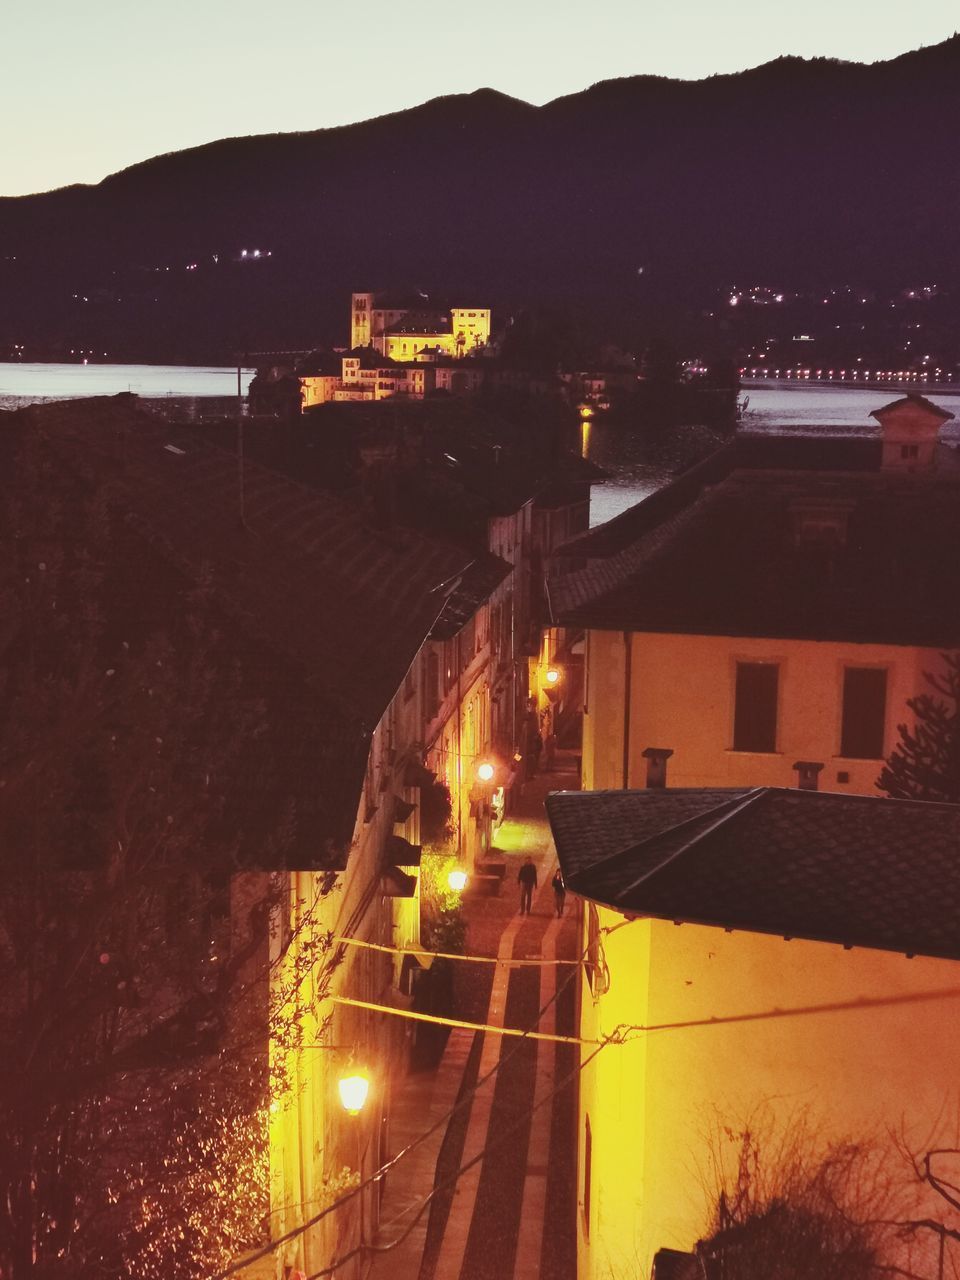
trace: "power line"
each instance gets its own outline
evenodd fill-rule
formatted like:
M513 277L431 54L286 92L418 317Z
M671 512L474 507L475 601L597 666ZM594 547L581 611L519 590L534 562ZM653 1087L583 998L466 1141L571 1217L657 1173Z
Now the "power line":
M333 1004L362 1008L367 1010L439 1025L485 1032L509 1037L513 1036L559 1043L594 1046L600 1041L518 1028L503 1027L492 1024L483 1024L436 1015L427 1014L354 998L332 995L327 997Z
M356 1186L307 1220L211 1278L211 1280L226 1280L274 1251L283 1244L303 1234L330 1214L355 1198L369 1186L379 1182L386 1173L408 1154L422 1143L462 1109L471 1103L475 1094L494 1074L520 1051L520 1042L505 1055L501 1055L493 1067L470 1088L452 1107L398 1153ZM562 994L577 975L577 968L573 968L553 995L538 1012L530 1030L537 1025L545 1012ZM624 920L615 925L602 927L601 934L610 934L630 924L632 920ZM589 953L589 946L582 953L577 963L581 963ZM585 1060L584 1065L595 1055L596 1050ZM343 1265L342 1259L337 1265Z
M544 967L551 966L576 966L582 963L581 959L512 958L502 959L496 956L438 952L430 950L379 944L356 938L337 935L333 941L338 945L353 946L400 955L420 956L481 963L500 964L513 968L528 966Z
M553 1088L533 1103L529 1111L520 1116L513 1124L501 1132L470 1159L445 1180L436 1184L421 1201L414 1217L398 1238L387 1245L379 1246L362 1242L347 1253L320 1270L311 1274L306 1280L319 1280L333 1274L335 1270L363 1252L386 1253L397 1247L410 1233L427 1207L439 1191L455 1185L459 1179L491 1152L503 1145L516 1131L528 1123L531 1116L571 1083L608 1044L620 1042L621 1028L618 1027L611 1035L596 1044L593 1052L588 1055ZM406 1216L408 1209L386 1226L392 1226Z

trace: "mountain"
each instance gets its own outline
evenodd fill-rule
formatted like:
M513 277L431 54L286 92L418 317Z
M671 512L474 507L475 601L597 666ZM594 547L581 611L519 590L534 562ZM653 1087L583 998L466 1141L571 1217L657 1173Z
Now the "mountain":
M872 66L785 57L743 73L690 82L644 76L606 82L538 108L489 90L437 99L416 108L333 130L231 139L145 161L99 183L0 201L0 343L106 351L121 358L211 358L237 350L344 340L350 289L413 287L510 311L526 303L579 302L618 339L625 327L677 323L707 307L719 288L770 282L781 288L898 288L917 282L952 287L960 270L960 140L960 36Z

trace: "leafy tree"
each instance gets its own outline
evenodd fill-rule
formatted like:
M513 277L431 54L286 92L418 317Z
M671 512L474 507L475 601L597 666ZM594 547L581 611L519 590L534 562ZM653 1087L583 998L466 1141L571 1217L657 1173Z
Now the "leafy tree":
M942 674L925 673L925 678L933 690L909 699L907 705L916 717L913 728L903 723L898 726L899 740L883 768L876 786L894 798L960 803L960 652L943 655L944 669Z
M7 1280L107 1279L207 1275L265 1234L268 1199L267 1108L270 1096L267 1036L297 1038L291 995L320 957L305 947L271 998L266 940L279 892L266 875L236 876L244 861L237 815L250 816L250 777L259 767L269 779L274 728L268 703L253 694L236 650L219 629L211 582L188 583L114 513L104 493L85 477L69 477L36 437L18 460L15 495L0 503L0 1124L0 1274ZM275 811L259 813L265 855L280 866L292 829L290 810L279 792Z

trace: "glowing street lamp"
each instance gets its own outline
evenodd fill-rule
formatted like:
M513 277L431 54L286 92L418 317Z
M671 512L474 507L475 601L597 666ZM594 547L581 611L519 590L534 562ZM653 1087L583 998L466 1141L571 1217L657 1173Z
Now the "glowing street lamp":
M365 1104L368 1094L370 1081L364 1073L355 1073L341 1078L338 1083L340 1099L345 1110L352 1115L358 1115Z
M480 763L477 769L477 777L481 782L488 783L493 780L495 773L494 765L488 761L485 761Z
M447 880L449 888L455 892L462 892L465 888L467 883L468 877L466 872L459 868L454 868L448 874Z
M560 680L560 672L557 668L551 667L546 671L545 676L546 683L551 686L556 686Z

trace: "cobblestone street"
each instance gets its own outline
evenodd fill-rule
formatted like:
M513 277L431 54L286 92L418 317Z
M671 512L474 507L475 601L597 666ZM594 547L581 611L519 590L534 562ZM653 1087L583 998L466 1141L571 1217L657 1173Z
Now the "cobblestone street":
M446 1128L386 1196L382 1221L396 1221L401 1201L412 1204L431 1190L434 1176L441 1188L481 1152L483 1157L436 1197L430 1209L400 1248L375 1257L371 1275L378 1280L566 1280L575 1275L576 1147L576 1081L558 1089L556 1085L576 1067L576 1046L454 1029L437 1072L412 1077L397 1102L396 1146L401 1146L456 1100L457 1093L497 1068ZM508 865L499 896L467 896L468 953L499 956L502 965L458 965L459 1015L487 1023L562 1035L575 1035L578 970L573 964L509 967L510 959L575 960L577 950L576 904L569 898L563 919L556 918L550 882L556 862L542 803L548 791L577 787L576 771L561 755L555 770L534 777L496 835L495 846ZM526 857L532 858L539 878L530 916L520 916L517 872Z

